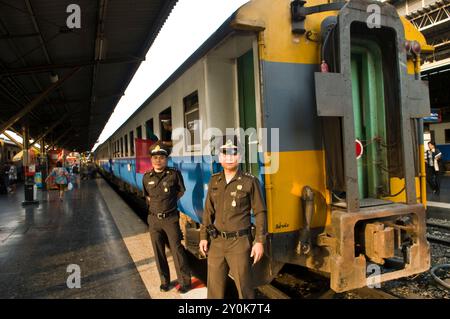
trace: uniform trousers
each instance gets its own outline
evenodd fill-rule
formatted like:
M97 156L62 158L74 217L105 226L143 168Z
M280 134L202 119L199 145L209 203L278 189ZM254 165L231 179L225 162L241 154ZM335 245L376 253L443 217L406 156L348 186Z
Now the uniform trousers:
M191 280L190 270L185 251L181 243L182 235L179 223L179 213L170 216L164 219L159 219L154 215L149 215L148 218L149 230L158 270L162 284L170 284L170 272L165 251L166 241L168 242L171 253L173 257L176 272L179 284L183 286L190 286Z
M252 260L250 256L252 246L251 237L248 235L235 238L226 239L221 237L212 239L208 256L208 269L207 294L209 299L223 299L225 294L226 280L228 273L230 272L235 282L239 295L239 299L255 299L252 277Z

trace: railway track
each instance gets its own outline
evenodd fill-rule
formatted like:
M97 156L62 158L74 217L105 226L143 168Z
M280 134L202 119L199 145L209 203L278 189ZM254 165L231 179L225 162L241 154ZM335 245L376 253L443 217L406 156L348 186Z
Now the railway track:
M284 272L270 284L259 287L259 293L269 299L399 299L398 297L379 289L370 288L366 287L353 290L343 293L337 293L330 289L328 278L321 277L316 274L311 272L299 271L298 273L294 272Z
M432 242L447 246L450 246L450 225L447 220L434 220L432 221L427 221L427 239L431 242Z

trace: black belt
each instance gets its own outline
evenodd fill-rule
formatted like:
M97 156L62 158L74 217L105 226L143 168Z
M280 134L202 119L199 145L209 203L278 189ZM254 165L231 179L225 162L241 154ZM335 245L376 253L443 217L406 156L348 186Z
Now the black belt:
M152 214L153 215L157 217L157 218L161 220L169 217L174 214L178 212L178 210L174 210L172 211L167 212Z
M229 232L225 232L219 231L219 236L225 239L235 238L247 235L251 234L250 233L250 229L246 228L248 229L244 229L237 231Z

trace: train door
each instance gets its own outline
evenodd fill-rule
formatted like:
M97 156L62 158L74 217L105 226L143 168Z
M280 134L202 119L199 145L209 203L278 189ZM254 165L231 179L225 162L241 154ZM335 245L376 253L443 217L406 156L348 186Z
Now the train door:
M242 167L243 171L251 173L255 176L259 176L259 166L257 162L258 154L258 148L256 131L257 127L256 108L255 79L253 50L250 50L243 55L237 58L238 102L239 127L248 132L249 129L254 129L254 133L248 135L246 134L241 138L241 142L244 147L245 157Z
M355 132L355 138L362 143L364 151L357 161L358 181L359 198L379 198L381 192L386 192L388 188L388 156L386 147L387 143L386 136L386 111L384 99L384 88L381 50L378 44L374 41L358 39L353 39L352 43L351 56L352 94L353 103Z

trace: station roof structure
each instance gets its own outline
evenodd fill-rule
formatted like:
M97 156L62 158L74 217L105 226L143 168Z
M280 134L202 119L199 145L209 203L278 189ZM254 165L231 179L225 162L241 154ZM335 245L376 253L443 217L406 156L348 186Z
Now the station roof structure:
M135 0L131 1L89 0L77 0L74 8L72 0L0 0L0 133L7 129L19 132L24 124L28 124L32 140L37 140L45 134L46 141L68 149L80 151L89 151L94 145L117 104L173 8L178 0Z

